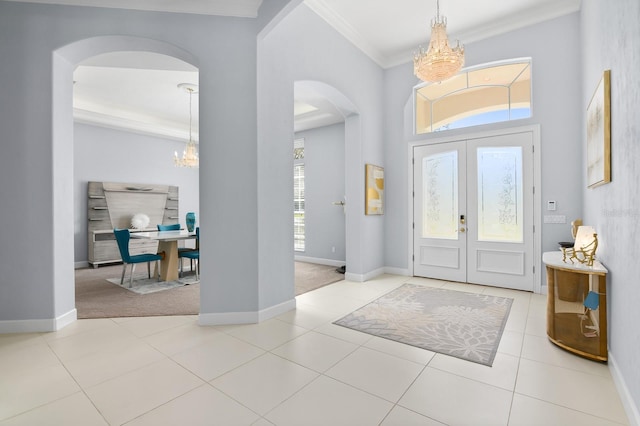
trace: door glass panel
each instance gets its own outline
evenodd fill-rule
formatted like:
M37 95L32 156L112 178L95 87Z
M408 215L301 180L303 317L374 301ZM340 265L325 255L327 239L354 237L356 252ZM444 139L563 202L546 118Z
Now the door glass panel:
M424 157L422 164L423 188L423 217L422 238L448 239L458 240L457 228L458 214L458 151L451 151Z
M478 173L478 241L523 242L522 151L522 147L482 147L477 149Z

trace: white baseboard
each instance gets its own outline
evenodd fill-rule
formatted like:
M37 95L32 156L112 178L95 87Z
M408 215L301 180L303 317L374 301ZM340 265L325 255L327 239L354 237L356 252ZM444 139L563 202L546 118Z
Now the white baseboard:
M245 324L249 324L258 323L267 320L296 308L296 302L295 298L290 300L259 311L245 312L213 313L200 313L198 323L203 326L216 325Z
M61 329L77 320L77 312L75 308L70 311L56 318L50 319L17 320L0 321L0 334L17 333L53 332Z
M258 312L231 312L227 313L200 313L198 320L199 325L204 326L222 325L241 324L250 324L258 322Z
M367 281L377 277L384 274L385 272L385 268L378 268L378 269L371 271L365 274L364 275L364 281Z
M311 263L338 267L344 265L346 262L343 260L338 260L319 258L300 256L296 255L293 260L297 261Z
M49 332L54 330L54 319L42 319L40 320L14 320L0 321L0 334L15 333Z
M77 321L77 311L75 308L64 314L60 316L55 319L55 329L56 331L61 329L74 322Z
M296 300L294 297L293 299L265 309L261 310L258 314L260 322L270 319L289 311L296 309Z
M346 281L357 282L364 282L364 275L360 274L356 274L347 272L345 274L345 279Z
M629 426L640 426L640 412L639 407L635 404L624 379L618 368L615 358L610 351L608 354L608 365L615 385L617 389L629 421Z
M75 269L79 269L88 268L89 266L89 262L87 261L79 261L81 262L76 262L74 263L74 267Z
M385 268L380 268L369 272L365 274L358 274L347 272L345 274L345 280L355 282L365 282L372 279L385 273Z
M410 269L406 268L385 267L384 268L384 272L385 274L389 274L403 276L409 276L409 270Z

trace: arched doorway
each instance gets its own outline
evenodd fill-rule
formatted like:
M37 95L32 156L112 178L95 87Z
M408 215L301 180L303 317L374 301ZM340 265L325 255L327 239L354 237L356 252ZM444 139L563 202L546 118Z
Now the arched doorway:
M182 290L154 292L157 303L152 303L149 296L132 298L118 286L122 266L114 264L120 257L111 230L115 227L130 227L131 217L137 213L150 214L152 218L146 228L155 230L157 223L179 223L184 229L186 212L193 212L200 219L198 168L175 167L174 153L183 153L188 140L198 141L199 115L198 93L191 95L180 87L184 83L198 87L199 73L197 68L171 56L142 52L113 52L94 56L81 62L74 72L74 178L76 310L79 318L195 314L199 312L199 285L186 286ZM170 186L172 194L169 201L154 206L154 215L150 203L135 204L136 211L129 211L121 205L114 205L115 211L104 206L107 200L93 191L118 182L126 182L127 186L138 187L159 185L158 190ZM159 288L181 288L183 283L195 284L195 276L191 270L182 278L157 284L155 280L145 281L146 272L137 268L138 274L131 292L142 293ZM144 248L133 249L156 253L157 243L146 243L134 240L133 244L144 244ZM180 293L183 303L174 303ZM194 241L189 241L185 245L194 248Z
M155 40L125 36L104 36L77 41L54 51L52 67L53 82L52 105L53 114L52 127L53 177L52 175L54 225L53 229L54 259L54 291L57 302L57 310L70 313L58 319L58 328L76 320L74 277L74 226L75 218L73 188L73 165L74 161L73 148L73 115L72 110L73 72L77 65L87 58L109 52L124 51L142 51L158 53L176 58L197 67L196 59L189 53L175 46Z
M320 81L301 80L294 82L294 135L303 135L312 130L325 143L330 142L332 138L339 139L337 143L340 151L318 148L315 154L325 158L310 158L309 162L319 162L324 171L316 170L316 174L331 174L334 178L325 185L324 197L317 208L316 220L310 224L317 229L311 229L311 245L316 241L317 247L311 247L310 253L299 256L297 252L295 257L331 265L333 260L336 266L347 264L349 255L347 242L349 214L353 215L356 206L348 203L349 198L355 201L356 197L347 197L347 143L354 143L354 134L348 122L359 120L356 108L346 96L332 86ZM335 134L335 124L341 124L340 135ZM314 173L307 166L304 170ZM335 179L336 174L342 182ZM322 232L322 239L317 233ZM323 178L316 176L318 180Z

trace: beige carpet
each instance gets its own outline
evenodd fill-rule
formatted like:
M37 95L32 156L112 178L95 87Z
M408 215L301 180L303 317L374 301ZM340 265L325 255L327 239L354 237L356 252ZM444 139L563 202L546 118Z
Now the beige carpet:
M199 284L188 285L159 292L141 295L111 283L107 280L121 275L122 265L114 265L110 266L102 266L96 269L91 268L79 269L75 271L76 307L79 318L104 318L142 316L173 315L182 315L197 314L199 310ZM139 264L138 269L143 270L146 277L146 268ZM131 269L127 268L126 282Z
M135 293L111 283L107 280L121 275L122 265L100 266L98 269L88 268L75 270L76 307L78 314L78 318L105 318L166 315L194 315L199 313L199 284L193 284L144 295ZM295 296L344 279L344 275L335 271L336 267L302 262L295 262ZM146 267L139 265L134 277L140 274L146 276ZM126 279L131 269L127 268L127 275ZM189 269L187 263L185 269Z
M337 267L303 262L295 262L295 292L296 296L338 281L344 280L344 274L336 272Z

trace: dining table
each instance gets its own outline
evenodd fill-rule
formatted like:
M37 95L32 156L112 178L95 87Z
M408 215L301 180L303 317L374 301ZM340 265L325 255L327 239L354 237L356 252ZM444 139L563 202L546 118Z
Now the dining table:
M153 240L158 241L158 253L164 254L160 263L160 279L163 281L173 281L178 279L179 273L178 241L183 240L196 239L196 232L192 232L183 229L181 230L163 231L135 232L131 233L131 238Z

